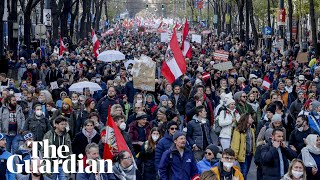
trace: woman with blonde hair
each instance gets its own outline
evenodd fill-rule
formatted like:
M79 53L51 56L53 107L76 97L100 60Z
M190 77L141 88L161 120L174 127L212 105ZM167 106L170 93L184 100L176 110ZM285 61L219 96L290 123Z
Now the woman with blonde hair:
M288 171L283 177L281 180L307 180L306 169L306 168L302 160L298 159L293 159L290 164L289 167Z

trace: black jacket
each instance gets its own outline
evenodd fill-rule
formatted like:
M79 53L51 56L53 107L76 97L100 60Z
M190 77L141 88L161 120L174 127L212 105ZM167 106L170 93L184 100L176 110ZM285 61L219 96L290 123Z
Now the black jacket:
M298 132L298 129L293 130L290 135L289 140L289 145L293 145L297 150L298 155L300 153L302 148L306 146L304 142L304 138L305 138L310 134L319 134L316 131L309 127L308 130L300 132L299 130Z
M79 132L75 137L71 145L72 145L72 149L73 153L77 155L76 157L78 157L79 154L83 154L84 156L86 155L85 150L86 147L89 143L87 137L81 132ZM98 133L92 138L91 143L94 143L99 144L100 139L100 135Z
M175 97L173 93L170 98L173 100L176 105L177 106L175 106L177 110L178 110L180 115L185 115L185 107L187 103L187 99L184 95L180 94L178 98L178 100L179 101L175 102Z
M44 115L43 115L38 119L36 118L34 114L32 116L27 119L23 127L24 131L30 131L33 135L34 136L33 139L35 141L42 141L45 133L49 131L51 128L50 122L49 122L48 118L44 117Z

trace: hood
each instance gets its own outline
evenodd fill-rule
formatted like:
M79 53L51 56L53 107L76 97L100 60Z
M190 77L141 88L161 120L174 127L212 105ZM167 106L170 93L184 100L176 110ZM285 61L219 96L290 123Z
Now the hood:
M193 119L197 122L201 122L201 120L197 117L199 116L195 115L191 118Z

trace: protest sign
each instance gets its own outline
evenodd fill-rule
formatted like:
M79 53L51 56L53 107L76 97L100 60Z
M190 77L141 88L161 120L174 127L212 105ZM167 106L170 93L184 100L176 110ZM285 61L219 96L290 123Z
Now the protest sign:
M192 34L192 42L200 43L201 45L201 35L196 34Z
M155 91L155 74L156 64L150 57L143 55L139 58L141 59L134 60L137 62L133 65L132 71L133 81L134 88L142 90L151 91Z
M168 33L161 33L161 39L160 37L161 41L162 42L168 42L169 38L168 37Z
M50 85L50 86L52 90L57 89L58 89L58 86L57 81L53 81L55 82L51 82Z
M300 63L307 63L308 61L308 53L304 52L306 53L299 53L297 57L297 62Z
M231 62L229 61L221 63L217 64L213 64L215 65L211 66L215 69L222 71L228 70L233 68L233 66Z

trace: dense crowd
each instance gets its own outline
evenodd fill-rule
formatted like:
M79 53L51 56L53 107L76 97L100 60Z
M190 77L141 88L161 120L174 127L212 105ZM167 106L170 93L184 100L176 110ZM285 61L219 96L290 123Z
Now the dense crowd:
M319 100L320 86L320 58L315 55L312 45L307 49L308 63L301 63L297 58L300 49L298 44L287 48L282 52L274 47L270 53L267 49L255 51L236 37L208 35L204 36L201 43L192 43L192 59L186 58L187 72L172 84L168 83L161 73L161 65L164 59L168 44L160 42L159 33L134 33L121 28L115 34L99 38L101 42L100 52L117 49L126 55L125 60L108 63L97 60L94 55L92 43L89 39L80 40L74 44L66 38L63 43L68 44L68 50L59 56L56 43L49 44L44 48L39 48L30 54L24 45L17 59L13 55L13 51L7 51L8 72L0 74L1 95L0 122L0 179L57 179L62 180L70 178L83 179L106 179L129 180L142 179L146 180L155 179L167 180L210 179L241 180L246 179L250 168L256 168L257 179L274 180L307 180L320 179L320 136L320 104ZM50 145L60 146L67 145L71 150L70 154L82 154L88 159L99 159L104 157L107 132L106 126L109 113L121 132L129 150L113 153L113 173L109 174L80 173L74 174L65 174L59 165L59 173L48 174L30 173L13 174L7 170L5 163L11 154L21 154L24 160L32 158L30 142L48 139ZM147 55L157 63L154 92L134 89L131 64L125 67L125 62L143 55ZM222 72L212 66L219 63L212 54L217 50L230 52L228 60L232 62L233 68ZM82 93L69 91L69 87L74 83L88 81L99 84L102 90L92 91L84 86ZM270 82L270 87L264 84Z

